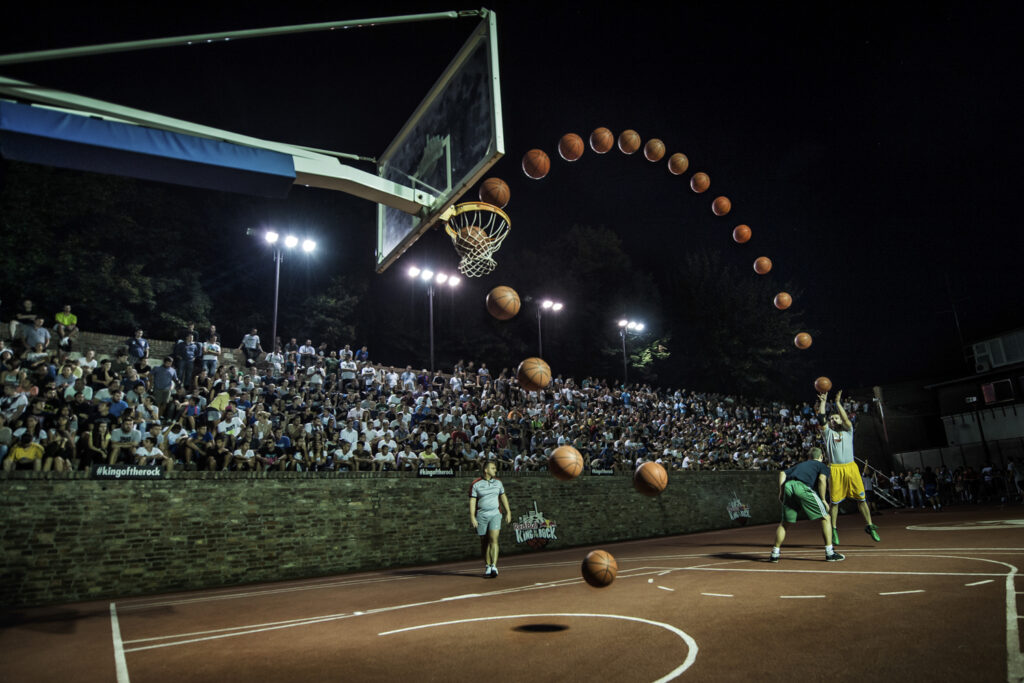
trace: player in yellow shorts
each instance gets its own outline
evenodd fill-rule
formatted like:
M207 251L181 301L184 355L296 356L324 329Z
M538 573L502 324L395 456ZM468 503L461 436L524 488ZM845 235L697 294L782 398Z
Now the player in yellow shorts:
M837 523L840 503L849 497L857 502L858 507L866 522L865 532L877 542L881 541L876 527L872 522L870 511L866 498L862 477L854 458L853 441L853 425L841 403L842 391L837 391L835 399L836 412L825 419L828 394L824 392L819 394L818 414L821 418L819 426L830 463L830 514L832 525L833 545L839 545Z

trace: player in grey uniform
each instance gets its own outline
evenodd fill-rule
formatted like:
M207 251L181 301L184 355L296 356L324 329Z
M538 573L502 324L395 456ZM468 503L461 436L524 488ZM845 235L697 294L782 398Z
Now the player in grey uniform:
M498 574L497 565L499 550L499 536L502 516L499 501L504 510L506 523L511 523L510 507L501 481L495 478L497 467L495 461L488 461L483 468L483 477L473 482L470 495L470 519L481 540L481 546L485 561L485 578L496 578Z

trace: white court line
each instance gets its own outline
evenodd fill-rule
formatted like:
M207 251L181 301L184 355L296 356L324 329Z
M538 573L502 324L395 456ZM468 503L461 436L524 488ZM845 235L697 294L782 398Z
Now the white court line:
M690 667L695 660L698 650L697 642L688 634L672 625L661 622L635 617L607 614L563 613L551 613L549 614L527 614L472 618L414 626L378 633L379 636L383 636L435 627L494 620L545 617L582 617L616 619L641 623L656 626L667 630L678 636L687 644L688 650L687 657L681 665L661 678L657 679L654 683L664 683L675 679Z
M122 642L118 618L115 603L111 602L110 606L111 624L114 654L115 663L116 677L118 683L129 683L129 678L128 674L124 648Z
M902 576L948 576L971 577L983 576L988 577L1005 577L1006 573L958 572L913 572L891 571L866 571L844 570L774 569L756 569L700 567L679 568L683 571L708 571L731 572L780 573L790 573L864 575Z
M926 591L923 589L918 589L916 590L899 591L889 592L880 592L879 595L881 596L898 595L918 593L923 593Z
M965 586L969 587L981 585L991 583L995 580L991 579L986 579L988 580L984 580L965 584Z
M733 594L729 594L707 593L701 593L701 595L715 597L728 597L730 598L735 596Z
M658 588L667 591L673 592L676 590L674 589L659 585Z
M207 596L150 602L144 602L127 605L122 604L122 612L143 610L155 607L159 607L234 599L238 599L256 596L273 595L301 591L315 590L373 583L410 580L416 578L415 576L402 576L398 577L388 577L342 581L323 584L296 586L285 588L262 589Z
M825 595L780 595L779 598L784 599L816 599L825 598Z

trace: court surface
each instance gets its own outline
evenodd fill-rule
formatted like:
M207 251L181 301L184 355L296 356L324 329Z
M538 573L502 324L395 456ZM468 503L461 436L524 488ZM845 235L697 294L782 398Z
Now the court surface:
M780 564L766 562L775 526L750 527L602 546L618 559L619 577L609 588L593 589L580 580L579 564L589 548L537 552L502 559L498 579L482 579L482 563L476 561L7 612L0 633L0 681L152 681L567 681L572 680L657 681L815 680L1024 681L1020 634L1018 568L1024 561L1024 507L1017 505L884 514L876 519L883 541L877 545L864 533L858 514L839 518L844 562L825 563L818 524L803 521L790 531Z

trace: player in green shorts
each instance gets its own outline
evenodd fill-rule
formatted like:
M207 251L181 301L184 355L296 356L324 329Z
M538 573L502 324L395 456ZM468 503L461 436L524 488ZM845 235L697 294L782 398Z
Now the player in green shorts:
M834 551L832 543L831 524L828 508L825 504L829 467L823 463L823 454L821 448L809 448L808 459L779 474L779 498L782 505L782 519L776 531L776 539L769 558L771 562L778 562L780 558L780 549L786 536L786 530L789 525L797 521L801 514L809 520L821 520L823 538L825 542L826 561L841 561L845 559L843 555Z

